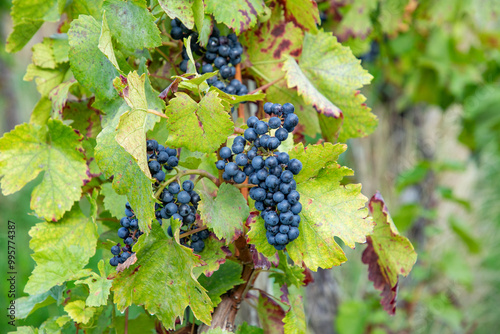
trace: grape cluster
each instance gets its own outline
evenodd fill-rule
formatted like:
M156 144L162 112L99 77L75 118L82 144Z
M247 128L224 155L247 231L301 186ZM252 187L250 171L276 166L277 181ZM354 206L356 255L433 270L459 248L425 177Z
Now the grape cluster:
M238 80L234 78L236 71L235 66L241 62L241 56L243 52L243 47L238 41L237 36L233 33L226 36L221 36L217 27L215 26L207 44L206 49L197 44L198 34L187 29L184 24L177 19L173 19L171 24L172 28L170 33L173 39L179 40L191 36L191 41L190 45L192 52L200 56L204 56L201 68L201 74L213 72L215 69L219 69L219 75L210 78L206 81L210 86L214 86L228 94L241 96L248 94L248 88ZM179 66L181 71L186 72L189 60L186 48L183 46L182 56L183 60Z
M298 117L294 113L294 106L289 103L282 105L268 102L264 106L264 111L271 116L268 122L263 121L252 115L246 122L249 128L245 130L244 135L236 137L231 148L224 147L219 150L220 160L216 162L216 167L223 172L222 176L224 180L241 184L248 178L249 183L257 186L250 189L249 194L255 202L255 208L260 211L265 222L267 241L278 250L284 249L288 243L299 236L298 226L300 222L299 214L302 209L300 195L296 190L296 183L293 178L302 170L302 163L296 159L291 159L286 152L276 152L282 141L286 140L298 123Z
M160 183L164 181L166 175L164 169L168 172L172 171L178 164L177 150L172 148L164 147L155 140L147 140L148 166L152 176Z
M143 234L138 228L138 220L135 216L135 214L128 201L125 206L125 217L121 218L120 223L121 226L118 231L118 235L123 241L125 245L123 248L120 243L119 243L111 248L111 253L115 256L109 260L112 266L116 266L120 263L123 263L133 254L132 249L133 246L136 242L139 236Z

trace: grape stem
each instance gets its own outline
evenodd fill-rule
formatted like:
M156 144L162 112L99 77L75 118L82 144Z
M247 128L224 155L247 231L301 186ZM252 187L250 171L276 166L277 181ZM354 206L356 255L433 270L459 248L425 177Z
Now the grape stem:
M197 169L191 170L180 170L176 168L177 174L173 177L161 183L160 187L159 187L154 195L157 198L161 195L162 191L171 183L175 181L180 181L180 180L183 176L190 175L198 175L202 177L205 177L209 179L218 187L220 184L218 178L208 172L204 170Z
M182 234L182 235L179 236L180 239L184 238L188 236L196 233L207 229L209 227L205 226L203 226L198 228Z
M265 90L271 86L284 79L286 77L284 76L281 77L266 84L262 86L257 88L251 92L250 91L249 95L254 94L260 91L264 91Z

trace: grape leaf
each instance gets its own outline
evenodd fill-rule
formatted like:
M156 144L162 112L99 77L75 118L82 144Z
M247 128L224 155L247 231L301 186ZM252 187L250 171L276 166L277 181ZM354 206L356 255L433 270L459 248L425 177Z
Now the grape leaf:
M264 334L264 333L263 329L258 327L249 325L247 322L243 322L242 324L238 326L236 333L237 334Z
M137 50L141 50L145 48L153 48L161 45L160 31L156 25L154 16L148 11L146 1L144 0L136 0L132 1L128 0L108 0L103 3L103 9L107 14L108 24L112 35L126 55L132 55Z
M112 99L118 96L113 84L113 79L120 75L112 63L99 48L99 41L101 33L101 26L93 17L85 15L80 15L78 19L71 22L71 27L68 32L69 42L70 47L69 56L72 71L76 80L85 87L95 94L97 98L108 99Z
M151 174L148 166L148 162L146 145L147 119L147 115L148 103L146 99L145 85L146 75L144 74L140 76L136 72L132 72L127 77L127 82L128 86L123 90L123 97L131 109L120 116L120 120L116 130L116 141L129 153L134 157L138 165L147 177L151 179Z
M9 334L38 334L39 332L37 328L34 328L30 326L20 326L22 327L17 327L15 332L13 331L7 333Z
M246 30L254 26L257 22L257 18L264 13L266 6L262 0L235 0L231 2L231 6L228 6L226 2L222 0L205 0L205 9L206 13L212 14L217 22L224 24L235 31L237 35Z
M408 275L416 261L417 255L410 241L405 237L400 235L394 224L383 199L378 191L370 200L369 205L370 214L373 218L376 224L374 230L367 238L367 247L363 253L362 258L363 263L368 264L369 279L374 283L375 288L382 291L381 295L382 297L381 303L386 311L391 315L395 313L398 279L398 273L404 276Z
M205 323L210 325L211 319L212 304L204 288L194 279L193 268L201 264L201 260L194 254L192 250L179 244L179 234L178 225L171 228L175 231L175 238L169 238L158 224L153 224L150 234L141 236L138 242L134 247L138 259L136 263L116 276L113 282L114 300L118 308L122 311L133 303L137 305L143 305L151 314L155 314L167 329L174 328L176 317L183 319L184 309L190 306L196 318ZM173 220L177 225L179 221Z
M112 284L112 281L107 279L107 274L105 270L104 261L102 260L98 262L99 275L91 271L91 276L83 280L79 280L74 283L77 284L87 284L89 288L89 295L86 301L86 306L92 306L96 307L106 305Z
M101 33L99 39L98 47L101 52L105 55L114 66L118 71L120 68L117 62L113 46L112 35L107 22L105 10L102 15L102 22Z
M166 114L169 118L168 126L170 133L167 144L174 147L185 147L191 151L198 151L206 153L210 153L216 150L233 132L233 123L229 114L225 111L220 99L216 92L210 91L198 104L185 93L176 92L176 97L171 100L166 110Z
M32 1L13 0L11 15L13 22L14 29L7 39L6 48L7 52L16 52L22 49L38 30L45 21L54 22L59 20L58 0L30 0Z
M54 69L44 68L38 67L33 64L28 65L27 70L23 80L28 81L32 81L34 78L37 85L37 90L38 90L42 96L48 96L48 95L52 89L60 84L67 78L69 71L69 66L66 62L58 66Z
M204 333L211 334L228 334L233 333L228 331L221 329L223 328L218 327L218 328L209 329Z
M95 254L96 245L98 237L96 224L92 220L92 218L86 217L80 210L78 203L76 203L71 211L65 214L63 218L56 223L40 223L32 227L29 234L32 238L30 242L30 247L35 253L31 256L37 264L32 273L24 290L31 295L38 294L46 291L56 285L61 285L64 281L77 279L88 275L88 269L82 269L88 262L91 257Z
M69 316L65 315L61 316L58 316L52 317L48 319L41 324L39 328L39 332L45 334L61 334L64 327L70 323L71 319Z
M372 29L372 23L369 15L375 10L379 2L376 0L355 0L348 6L348 10L342 15L342 19L337 29L338 33L336 34L341 41L345 41L350 37L359 37L360 39L364 39L368 36Z
M206 226L212 229L218 238L225 239L227 245L243 233L243 224L246 220L249 214L249 208L244 197L238 189L230 184L224 183L219 188L217 195L214 200L208 193L201 191L200 194L202 199L199 205L199 209L201 217Z
M54 118L59 117L62 113L64 107L67 101L70 88L76 84L76 82L74 79L67 81L60 84L51 90L49 94L49 98L52 103L52 113Z
M318 31L317 24L321 23L320 19L316 1L312 0L277 0L284 8L285 13L285 17L287 21L291 21L298 27L304 30L314 32Z
M211 235L209 238L204 241L205 245L204 249L199 255L202 261L205 262L205 265L194 268L193 272L196 278L202 274L202 273L210 277L213 273L218 271L221 264L224 264L227 256L231 256L232 254L227 248L222 241L218 240L215 236Z
M270 275L270 277L273 277L275 282L276 283L281 286L283 285L300 287L300 286L304 285L304 281L305 277L303 268L298 266L289 264L285 252L278 252L279 256L279 263L276 269Z
M94 138L102 131L101 122L101 112L91 106L92 99L88 100L74 101L67 101L62 111L62 116L63 120L71 120L71 127L79 132L88 138Z
M260 324L266 334L284 334L284 325L283 320L285 316L285 312L279 304L271 298L260 291L257 303L257 312L259 319Z
M42 126L34 124L23 124L16 126L14 130L4 135L0 140L0 173L2 189L4 196L18 191L37 176L40 172L44 171L43 180L33 189L30 207L35 211L37 215L48 220L56 220L63 216L64 212L70 209L75 201L81 197L81 188L87 176L87 166L83 155L80 151L82 147L79 141L81 137L68 126L57 120L48 120L46 125Z
M51 295L51 291L47 291L40 294L36 294L31 296L27 296L16 299L15 303L16 307L16 319L24 319L35 311L40 308L51 304L55 302L55 299Z
M68 303L64 308L64 309L73 320L78 323L85 324L91 319L96 311L95 307L87 307L84 301L80 300L76 300Z
M111 183L106 183L101 186L101 193L104 197L104 206L106 210L110 211L111 214L118 219L124 217L125 204L127 203L127 197L124 195L117 194L113 188Z
M113 175L113 187L119 195L126 195L139 221L139 227L144 233L149 233L149 227L152 221L155 220L154 207L155 201L152 190L152 181L143 172L139 167L134 158L119 145L115 139L115 130L121 115L129 109L121 97L112 101L102 102L94 106L105 111L108 116L103 120L106 126L97 138L97 144L95 150L95 156L97 163L104 174L109 178Z
M290 309L286 312L286 316L283 320L284 324L284 330L285 334L298 334L307 332L306 327L306 321L302 297L298 288L290 287L290 289L286 289L287 295L289 291L290 297L286 296L289 301Z
M52 48L50 44L51 39L44 38L43 42L34 45L32 49L33 54L32 57L33 64L38 67L53 69L55 69L56 65L57 65Z
M194 15L193 8L194 0L159 0L158 2L167 15L172 19L178 18L188 29L192 30L194 26Z
M291 22L285 21L282 15L280 6L275 6L270 19L261 25L256 31L252 30L242 35L240 39L247 47L247 53L252 66L248 69L254 73L260 86L283 77L282 69L285 58L290 55L296 57L301 56L304 31ZM313 138L320 132L317 113L312 106L306 104L302 98L297 94L297 90L288 88L286 82L282 80L273 85L266 90L266 95L267 101L286 101L294 105L300 121L299 127L304 126L304 130L306 134Z
M220 295L222 295L237 285L245 283L245 281L241 279L242 267L240 263L229 260L220 266L220 269L215 272L209 277L202 275L199 278L199 282L207 291L208 295L212 301L214 307L218 305L221 301Z
M342 144L334 144L326 142L318 145L308 145L305 149L302 143L297 144L291 151L289 151L290 156L302 162L303 168L298 175L294 176L294 179L298 184L308 179L317 175L320 170L329 165L336 162L341 154L346 151L348 145Z
M370 113L370 109L363 102L367 99L356 90L371 82L372 76L360 66L360 61L353 56L349 48L342 46L332 34L320 32L316 35L305 34L302 53L299 61L300 65L291 57L287 59L283 68L286 73L288 88L296 87L299 93L307 103L313 105L319 113L332 117L338 118L343 112L344 122L340 135L341 142L353 137L366 136L373 131L377 123L376 117Z
M347 246L354 248L355 242L362 243L366 241L366 235L372 231L373 227L371 220L365 219L367 211L364 207L367 200L361 193L361 185L351 184L344 186L340 185L340 181L347 175L352 175L352 171L335 163L329 163L319 170L316 176L310 178L298 184L297 189L301 196L300 201L303 207L299 228L300 234L298 238L287 246L288 253L295 263L300 264L304 262L309 269L316 271L318 267L326 269L346 261L345 255L341 248L334 240L335 236L341 238ZM317 160L313 159L305 159L303 166L305 173L316 169ZM290 151L290 157L295 158L295 154L303 154L300 150ZM322 146L318 145L315 149L310 150L315 154L322 155L319 151ZM322 149L327 151L336 146L332 145ZM309 154L308 149L305 154Z

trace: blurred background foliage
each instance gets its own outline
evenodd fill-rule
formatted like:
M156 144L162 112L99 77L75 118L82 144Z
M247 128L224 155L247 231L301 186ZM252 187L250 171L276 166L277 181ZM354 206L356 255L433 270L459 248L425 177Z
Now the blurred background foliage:
M350 261L340 267L314 273L315 283L307 286L306 311L311 332L349 334L378 333L495 333L500 326L498 307L500 289L500 172L500 0L458 0L436 1L396 0L332 0L318 3L324 31L332 31L344 45L348 45L375 78L363 93L368 97L368 104L379 118L379 127L370 137L349 141L349 149L342 162L356 170L355 181L363 184L364 194L370 196L380 189L399 230L411 239L419 255L418 261L409 277L401 281L396 316L388 317L379 304L379 293L368 280L365 266L360 260L364 245L354 250L344 248ZM28 121L32 109L39 98L34 83L21 80L31 57L31 46L55 30L55 26L46 23L24 50L14 55L4 52L5 39L11 28L9 1L0 0L0 135L22 122ZM30 186L9 197L0 196L1 245L5 245L7 219L15 220L17 228L17 252L18 287L24 286L34 266L30 256L28 231L37 221L29 212ZM58 314L56 304L36 312L18 325L39 325L50 316ZM5 305L7 284L1 280L0 304ZM6 272L6 264L2 261L1 271Z

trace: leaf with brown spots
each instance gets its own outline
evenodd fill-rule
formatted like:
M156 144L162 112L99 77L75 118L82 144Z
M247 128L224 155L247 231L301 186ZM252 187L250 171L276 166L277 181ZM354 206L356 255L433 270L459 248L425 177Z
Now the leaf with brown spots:
M286 74L287 82L290 88L296 87L298 92L308 104L314 106L317 112L329 117L338 118L343 112L344 122L338 139L343 142L350 138L366 136L374 130L377 124L377 120L365 103L366 98L357 90L370 82L373 77L361 67L359 60L354 57L350 49L341 45L331 33L320 32L314 36L306 32L304 40L302 53L298 65L295 59L289 57L283 68Z
M159 0L158 2L167 15L172 19L178 18L187 28L192 30L194 26L195 21L194 20L194 15L193 8L194 0Z
M252 65L249 69L254 75L260 86L283 77L283 62L287 56L299 57L301 53L304 31L291 22L285 21L283 17L281 7L274 3L274 8L270 19L261 25L257 29L246 32L240 39L247 49L248 59ZM266 101L283 103L288 102L293 104L300 121L304 134L315 139L320 130L318 120L317 113L312 106L306 104L302 98L297 94L297 90L288 88L285 79L266 89Z
M338 36L339 40L344 41L351 37L357 37L361 39L365 39L373 28L370 16L373 10L375 10L378 4L378 0L355 0L348 6L341 8L343 14L342 19L337 29L336 36Z
M381 303L386 311L392 315L395 313L398 279L398 275L407 276L411 270L417 259L417 255L410 241L405 237L400 235L394 224L383 199L378 191L370 200L369 205L369 212L376 224L373 231L367 238L367 247L363 253L362 258L363 263L368 264L369 279L373 282L375 288L382 291L381 295L382 297Z
M320 18L318 9L316 1L312 0L278 0L279 4L283 6L285 13L285 17L287 21L292 21L295 25L304 30L313 32L314 34L318 30L317 26L320 22Z
M252 27L257 23L257 18L264 13L265 5L263 0L233 0L229 6L226 0L205 0L205 9L206 13L212 14L217 22L223 23L235 31L238 35Z
M157 224L153 224L150 235L142 235L134 248L137 258L137 262L117 275L113 282L114 300L119 310L123 311L132 304L143 305L148 312L156 315L167 329L174 329L177 316L182 321L185 309L189 305L197 319L207 324L211 322L212 303L205 290L195 278L193 272L194 267L201 265L202 261L194 254L192 250L179 244L179 220L171 220L178 225L171 228L176 232L173 238L168 237L166 230L168 226L164 224L165 231Z

